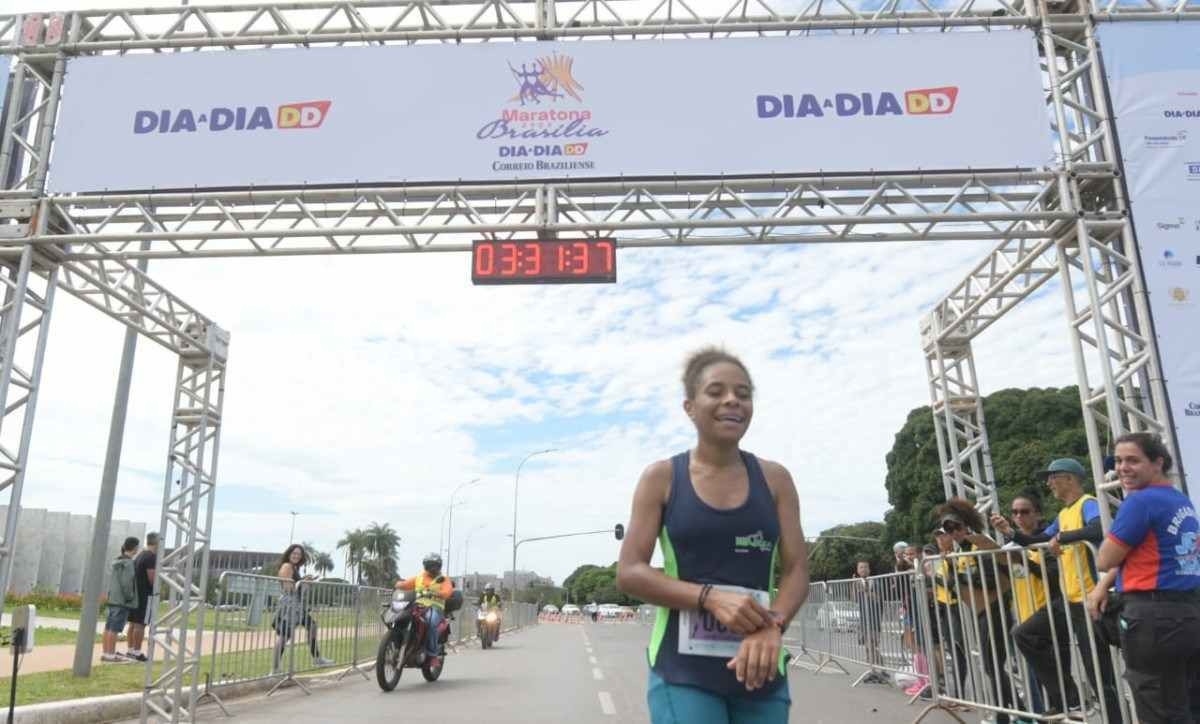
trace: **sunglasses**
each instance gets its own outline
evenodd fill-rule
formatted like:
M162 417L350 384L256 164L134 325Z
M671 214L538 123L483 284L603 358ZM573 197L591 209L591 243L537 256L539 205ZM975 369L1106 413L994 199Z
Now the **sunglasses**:
M1030 515L1034 514L1034 510L1030 508L1013 508L1011 511L1014 516L1023 515Z
M946 521L942 523L941 528L945 533L953 533L965 529L962 524L952 521Z

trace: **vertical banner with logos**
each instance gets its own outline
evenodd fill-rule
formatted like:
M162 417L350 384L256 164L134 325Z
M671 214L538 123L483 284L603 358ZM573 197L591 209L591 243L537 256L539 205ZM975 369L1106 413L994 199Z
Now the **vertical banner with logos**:
M1100 39L1122 153L1138 243L1182 463L1191 467L1190 498L1200 506L1200 357L1200 120L1200 23L1170 23L1132 22L1102 25Z

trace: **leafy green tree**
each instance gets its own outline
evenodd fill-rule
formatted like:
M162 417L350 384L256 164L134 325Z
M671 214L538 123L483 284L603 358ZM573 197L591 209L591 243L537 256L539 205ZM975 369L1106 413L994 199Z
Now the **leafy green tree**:
M1031 486L1042 494L1048 518L1057 511L1057 503L1035 474L1056 457L1073 457L1088 465L1088 452L1077 387L1057 388L1005 389L986 396L983 403L993 466L1003 511L1016 495ZM892 450L888 453L886 486L892 508L886 517L885 541L905 540L911 543L930 543L931 514L934 507L945 500L931 408L927 406L911 411L905 424L896 436Z
M871 564L873 573L885 573L893 571L891 548L884 538L885 525L878 522L862 522L853 524L835 526L822 532L816 540L808 543L810 555L809 561L810 579L815 580L832 580L852 577L857 560L868 560Z
M563 587L566 591L570 601L580 605L594 602L633 606L640 605L641 602L623 594L616 588L616 562L608 566L604 567L587 564L579 567L564 580Z

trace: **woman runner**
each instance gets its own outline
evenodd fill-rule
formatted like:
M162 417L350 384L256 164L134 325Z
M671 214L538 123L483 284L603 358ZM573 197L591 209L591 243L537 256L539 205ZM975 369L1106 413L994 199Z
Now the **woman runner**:
M616 585L625 593L660 607L648 651L649 665L648 703L653 724L782 724L787 721L790 702L781 637L808 593L807 559L795 486L785 467L739 450L753 413L753 386L746 367L734 356L712 347L693 354L684 366L684 409L698 431L695 448L649 466L643 473L634 494L630 526L620 554ZM663 549L664 569L660 571L649 565L657 540Z

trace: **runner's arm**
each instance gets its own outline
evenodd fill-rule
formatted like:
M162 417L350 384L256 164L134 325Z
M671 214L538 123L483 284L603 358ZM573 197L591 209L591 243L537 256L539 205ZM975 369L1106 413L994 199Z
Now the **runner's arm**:
M780 577L778 583L778 594L772 605L772 610L782 614L785 627L789 623L807 598L809 586L807 547L801 525L798 496L794 482L788 470L781 464L766 462L764 469L775 495L777 512L780 526Z
M671 578L650 564L662 524L662 514L670 491L671 467L669 461L658 461L644 470L635 490L629 525L620 550L616 580L617 587L624 593L649 603L677 610L696 609L702 585Z

